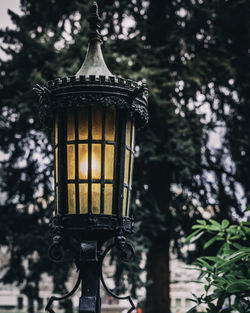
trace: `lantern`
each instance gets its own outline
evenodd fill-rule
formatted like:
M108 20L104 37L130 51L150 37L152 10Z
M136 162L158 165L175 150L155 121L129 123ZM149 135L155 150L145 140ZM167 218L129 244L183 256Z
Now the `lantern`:
M147 105L147 99L148 93L146 85L115 76L108 69L103 58L101 48L100 21L97 4L93 3L89 20L91 29L87 54L79 71L73 77L66 77L49 81L46 86L38 86L34 89L39 95L42 115L46 124L53 128L55 171L55 213L51 223L51 229L54 243L50 249L51 258L57 259L61 246L72 249L80 272L76 288L83 279L83 295L80 300L80 312L100 312L99 287L100 277L106 287L100 272L100 264L109 249L101 253L101 246L103 242L112 237L116 238L115 244L119 245L121 249L130 248L126 241L125 236L133 231L133 221L130 210L135 137L135 129L144 125L148 120ZM52 312L51 305L54 300L61 300L52 297L47 307L48 311ZM92 270L92 278L87 274Z

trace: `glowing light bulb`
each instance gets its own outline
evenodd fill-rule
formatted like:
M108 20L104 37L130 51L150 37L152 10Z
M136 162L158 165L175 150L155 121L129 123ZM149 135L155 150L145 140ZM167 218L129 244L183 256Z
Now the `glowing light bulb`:
M92 175L91 175L93 179L99 179L101 174L101 171L100 162L93 156L91 164L92 170ZM87 179L88 177L88 162L87 158L85 159L83 159L80 163L80 168L81 176L85 178L83 179Z

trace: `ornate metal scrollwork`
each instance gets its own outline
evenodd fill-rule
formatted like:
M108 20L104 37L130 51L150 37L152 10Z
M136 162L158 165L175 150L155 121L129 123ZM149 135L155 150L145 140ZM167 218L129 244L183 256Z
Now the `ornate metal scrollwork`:
M55 313L52 307L54 301L59 301L64 300L72 296L77 290L78 289L81 282L81 276L79 271L79 274L78 279L75 285L71 291L67 294L61 297L52 296L49 300L48 304L46 305L45 310L49 312L50 313Z
M49 225L50 229L51 237L52 235L53 244L49 247L48 252L50 258L55 262L59 262L63 259L64 255L64 252L62 247L63 233L63 228L60 221L59 216L54 216L56 217L52 217L52 218Z
M127 262L134 256L134 250L132 246L127 241L126 243L126 238L122 236L118 236L115 241L115 242L109 245L105 250L102 255L100 259L100 277L102 284L104 288L107 292L109 294L113 297L119 300L128 300L131 306L131 307L128 311L128 313L130 313L136 308L132 299L131 296L119 296L113 293L107 286L104 279L102 269L103 262L105 258L109 251L110 251L115 247L116 247L121 250L121 259ZM130 251L131 255L130 253L129 259L127 258L126 258L126 248Z

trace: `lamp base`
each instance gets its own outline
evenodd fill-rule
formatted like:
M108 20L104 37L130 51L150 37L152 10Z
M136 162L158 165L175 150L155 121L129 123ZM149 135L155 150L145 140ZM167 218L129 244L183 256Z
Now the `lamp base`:
M120 217L108 215L88 215L90 214L82 215L77 215L73 214L75 215L70 215L58 216L62 223L63 228L67 231L79 232L80 231L82 235L82 238L87 239L96 239L103 238L103 236L108 238L115 237L122 227L123 233L128 234L132 233L134 224L133 219L129 217Z
M101 313L100 283L101 280L104 288L109 294L117 299L124 300L128 300L131 306L127 313L131 312L136 308L130 296L117 296L108 288L104 280L102 270L102 266L104 259L109 251L116 246L121 252L120 256L123 260L128 262L134 255L134 251L132 246L126 242L126 238L122 236L116 237L114 242L107 247L103 253L101 250L101 243L98 241L83 241L80 245L80 251L76 260L76 265L79 272L79 277L72 291L62 297L58 297L52 296L47 304L46 309L49 313L55 313L52 308L54 301L59 301L67 299L74 294L82 282L82 294L79 300L79 313Z

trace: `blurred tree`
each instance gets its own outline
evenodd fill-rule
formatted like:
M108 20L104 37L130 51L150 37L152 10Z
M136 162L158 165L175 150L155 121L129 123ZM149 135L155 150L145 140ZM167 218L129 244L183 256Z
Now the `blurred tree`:
M55 284L55 292L61 293L66 291L65 284L71 262L57 266L49 260L47 251L49 246L48 233L48 222L53 210L52 177L52 163L51 146L49 132L44 132L39 122L37 101L31 92L35 81L42 82L55 76L60 71L58 53L54 46L56 42L65 42L63 31L65 26L66 16L74 13L67 1L54 3L50 1L20 1L22 12L20 16L9 10L9 14L15 27L0 32L0 36L3 43L1 48L6 54L8 60L1 60L0 65L1 76L0 81L1 109L0 126L1 148L1 178L0 187L5 199L1 204L0 218L1 222L0 233L0 244L9 247L9 263L4 270L4 275L1 280L5 283L17 283L28 299L28 312L34 312L34 300L39 301L39 283L43 274L47 273L53 277Z
M139 258L147 250L147 297L145 307L146 312L169 313L169 249L172 242L180 257L180 244L184 234L190 232L193 222L200 213L197 207L210 207L220 220L235 213L241 215L241 203L237 193L242 193L249 203L249 177L244 174L249 164L249 137L250 133L249 94L249 17L250 3L245 0L224 1L170 0L133 0L125 1L103 0L98 2L104 17L105 58L112 71L137 80L146 78L150 91L150 124L137 135L138 148L135 168L133 205L136 219L135 247ZM10 262L3 280L7 282L15 281L23 285L30 302L29 312L32 312L33 302L38 296L38 286L42 273L46 272L53 276L55 272L53 264L47 259L47 223L53 209L50 131L42 131L38 121L38 103L30 91L36 82L41 83L56 77L74 74L78 69L86 51L88 27L86 17L89 1L46 0L42 1L20 0L22 15L9 12L15 26L14 30L8 29L0 32L2 47L9 59L0 61L0 85L1 113L0 122L1 150L4 154L1 163L2 179L0 183L1 191L5 193L6 199L1 205L0 244L9 246ZM140 285L140 262L138 260L128 268L129 280L133 285L133 294ZM56 277L59 292L64 291L69 261L56 268L61 270ZM211 142L213 132L218 133L221 128L224 135L219 147L215 149ZM121 277L121 267L117 267L117 282Z

